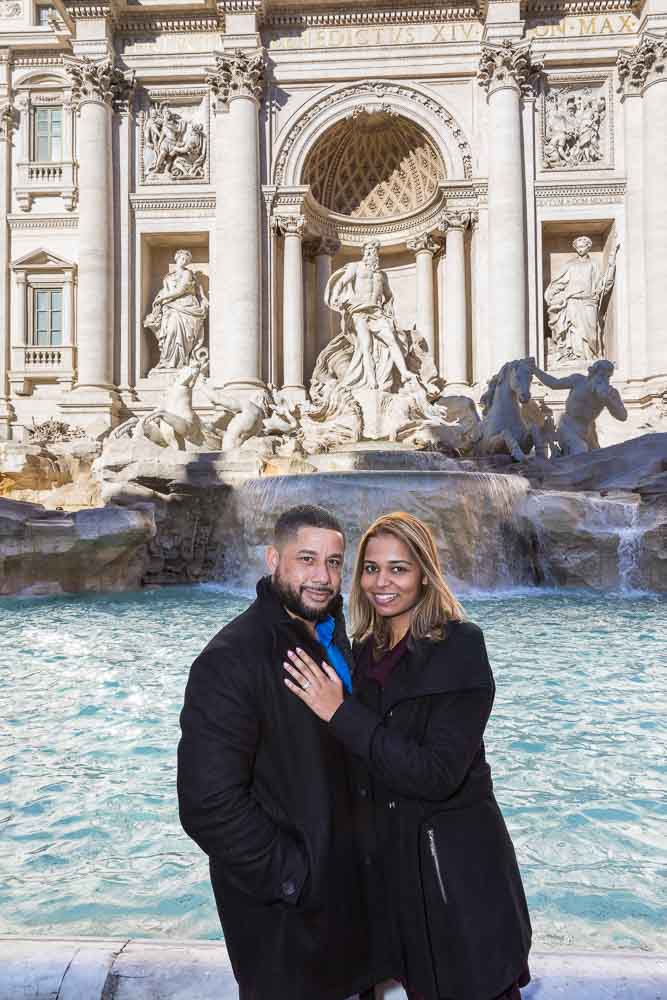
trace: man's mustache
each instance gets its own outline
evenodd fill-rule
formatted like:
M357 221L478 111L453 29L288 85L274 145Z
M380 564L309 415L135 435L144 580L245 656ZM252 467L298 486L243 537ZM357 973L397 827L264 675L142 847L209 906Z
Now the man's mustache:
M320 593L333 594L334 592L332 588L324 588L305 585L301 585L300 589L302 593L305 590L316 591L314 592Z

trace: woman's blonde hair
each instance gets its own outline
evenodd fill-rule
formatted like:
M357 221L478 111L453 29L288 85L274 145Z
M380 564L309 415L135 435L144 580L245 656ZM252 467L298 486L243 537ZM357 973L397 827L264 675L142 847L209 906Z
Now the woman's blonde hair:
M380 649L387 648L389 641L389 630L387 621L380 616L362 590L361 585L366 549L369 540L384 534L392 535L405 543L419 567L422 579L426 578L422 593L412 613L410 631L413 638L442 638L448 621L461 621L465 616L464 610L452 593L444 579L434 539L428 527L421 521L409 513L400 511L380 516L366 531L359 544L353 574L349 603L352 634L354 638L361 640L372 634L376 647Z

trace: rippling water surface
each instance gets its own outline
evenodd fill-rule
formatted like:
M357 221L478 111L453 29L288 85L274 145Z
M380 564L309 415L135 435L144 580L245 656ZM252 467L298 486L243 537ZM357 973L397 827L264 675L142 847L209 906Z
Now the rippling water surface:
M180 707L190 662L217 629L246 606L247 600L207 587L148 591L131 595L76 598L5 600L0 604L0 833L0 933L218 938L219 930L203 856L179 828L175 790L175 755ZM532 593L466 600L468 615L484 628L499 691L486 739L498 796L514 839L529 898L538 947L667 949L665 778L667 602L663 597Z

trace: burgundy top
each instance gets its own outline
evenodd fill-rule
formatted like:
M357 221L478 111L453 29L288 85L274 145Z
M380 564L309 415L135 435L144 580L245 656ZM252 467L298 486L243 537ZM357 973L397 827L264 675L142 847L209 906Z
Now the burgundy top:
M374 646L372 638L368 640L364 649L362 666L365 674L370 679L376 681L382 688L386 684L391 674L407 649L410 634L409 630L402 639L392 648L386 651L376 660L373 655Z

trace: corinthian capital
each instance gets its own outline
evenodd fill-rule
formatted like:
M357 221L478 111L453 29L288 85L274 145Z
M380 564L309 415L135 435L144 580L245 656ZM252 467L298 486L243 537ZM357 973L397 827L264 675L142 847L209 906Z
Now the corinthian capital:
M97 62L87 58L77 59L69 57L64 65L71 82L73 101L77 107L88 101L98 101L117 109L127 100L134 86L134 71L121 71L110 57Z
M666 71L667 67L667 34L662 35L646 32L642 36L638 45L632 49L619 51L617 58L617 70L622 89L626 95L640 92L647 86L659 80L667 79Z
M442 228L446 231L456 229L464 230L471 224L471 212L462 210L447 210L442 217Z
M208 74L206 80L220 103L226 106L233 98L250 97L260 100L265 86L265 59L263 51L250 53L237 48L231 55L216 55L216 69Z
M532 48L530 42L515 45L510 39L504 39L500 45L483 45L478 72L478 82L490 93L501 86L516 85L524 96L530 96L536 91L543 66L542 61L532 58Z
M304 216L274 216L271 223L273 228L277 235L284 236L294 236L303 237L305 231L306 221Z
M408 240L406 243L407 248L416 254L424 251L429 252L432 256L440 251L440 245L427 231L417 236Z

